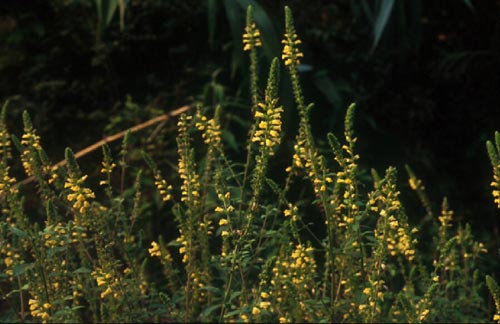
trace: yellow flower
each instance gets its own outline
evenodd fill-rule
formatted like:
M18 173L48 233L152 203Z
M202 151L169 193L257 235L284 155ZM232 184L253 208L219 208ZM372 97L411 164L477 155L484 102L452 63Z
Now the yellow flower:
M269 153L269 155L274 155L273 148L281 142L280 135L282 122L281 121L281 113L283 112L283 108L277 106L278 100L270 97L266 95L264 103L259 103L254 115L257 123L258 129L254 134L252 138L252 142L256 142L260 144L262 150Z
M431 311L428 309L426 309L420 314L419 319L421 321L425 320L425 319L429 313Z
M251 24L251 25L245 27L245 32L243 35L243 42L244 46L243 50L245 51L249 51L253 48L262 46L262 44L260 38L260 31L257 29L255 24Z
M298 45L302 43L301 42L296 33L292 34L286 33L285 38L282 42L284 46L282 53L282 59L284 62L285 66L296 65L300 65L300 60L303 56L303 53L298 49Z
M107 289L100 294L101 299L105 299L104 298L112 293L112 291L111 287L107 287Z
M159 246L154 240L151 244L152 247L149 250L148 248L149 253L152 257L157 256L157 257L161 257L161 252L159 248Z
M253 307L252 312L253 315L257 315L261 313L259 312L261 312L259 308L255 307Z
M68 178L63 188L69 188L72 192L67 195L67 200L71 202L74 201L73 208L77 209L81 213L87 211L90 206L89 200L94 199L95 195L91 189L87 188L81 186L87 178L87 174L79 179L72 176Z

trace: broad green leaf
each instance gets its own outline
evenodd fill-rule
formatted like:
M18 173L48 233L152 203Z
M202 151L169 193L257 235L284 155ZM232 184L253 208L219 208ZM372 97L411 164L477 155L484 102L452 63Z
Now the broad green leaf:
M223 129L221 132L221 136L222 138L229 146L230 147L237 152L239 151L239 149L237 141L233 133Z
M104 27L108 26L112 19L119 3L119 0L109 0L103 2L108 4L104 8L103 13L105 16L105 23Z
M220 304L215 304L217 305L213 305L206 308L200 313L201 321L206 320L207 315L208 316L216 310L216 309L221 308L222 305Z
M232 36L233 40L232 47L231 74L231 76L233 79L235 75L238 68L242 66L243 51L242 42L242 36L244 32L244 11L240 7L236 1L232 0L224 0L224 5Z
M469 0L463 0L464 4L474 13L475 13L475 7L473 6L471 1Z
M334 108L339 109L344 106L342 99L339 92L329 76L326 70L320 70L315 74L314 78L314 82L316 86L325 97L327 98L328 102L334 106Z
M379 42L384 31L388 21L391 15L394 5L395 0L383 0L381 3L380 8L375 18L374 25L374 41L372 47L372 52L376 48Z
M13 275L14 277L23 274L28 270L32 269L34 267L34 263L27 263L23 264L15 265L13 269Z

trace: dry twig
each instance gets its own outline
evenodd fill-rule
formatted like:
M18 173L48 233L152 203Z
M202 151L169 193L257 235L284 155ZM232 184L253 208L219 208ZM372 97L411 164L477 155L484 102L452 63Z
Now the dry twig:
M120 132L104 138L101 140L75 153L75 158L77 159L99 148L105 144L115 141L125 136L126 133L130 131L132 133L136 132L156 124L160 122L166 122L171 118L179 115L187 111L193 107L189 105L186 105L159 116ZM29 183L36 179L33 175L16 184L18 187ZM50 167L53 171L66 164L66 160L62 160Z

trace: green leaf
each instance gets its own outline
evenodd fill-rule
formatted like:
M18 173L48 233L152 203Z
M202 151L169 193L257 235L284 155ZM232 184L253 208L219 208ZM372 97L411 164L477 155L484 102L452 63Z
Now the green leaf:
M237 70L242 66L243 54L243 48L241 44L242 40L242 35L244 31L244 26L243 22L245 21L243 12L236 1L232 0L224 0L224 5L232 36L233 40L232 45L231 75L233 79Z
M222 130L221 133L221 137L229 146L230 147L237 152L239 151L239 149L237 141L233 133L229 131L225 130Z
M217 309L222 307L222 305L221 304L217 304L208 307L203 310L200 315L202 321L207 319L206 317L210 315L212 313Z
M464 4L474 13L475 13L475 7L473 6L471 1L469 0L463 0Z
M329 76L327 71L323 69L314 74L314 82L316 86L320 91L334 107L334 108L343 107L344 105L339 92Z
M162 292L160 292L159 295L159 297L161 301L164 305L169 305L171 302L170 297L164 293Z
M34 267L34 263L27 263L23 264L15 265L13 269L13 276L15 277L25 273L26 271L31 269Z
M377 46L379 42L384 31L393 9L395 1L393 0L383 0L374 22L374 40L371 51L373 51Z
M81 274L91 273L91 270L87 268L83 267L81 267L77 269L72 273Z
M236 291L232 293L229 299L229 302L231 302L241 295L243 293L240 291Z
M29 235L25 232L16 227L9 227L9 230L15 235L22 238L29 238Z

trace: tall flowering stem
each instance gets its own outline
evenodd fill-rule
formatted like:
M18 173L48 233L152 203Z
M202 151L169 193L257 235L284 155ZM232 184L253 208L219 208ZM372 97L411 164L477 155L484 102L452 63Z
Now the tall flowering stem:
M294 96L300 116L299 132L297 136L297 143L294 147L295 152L294 157L294 166L305 171L308 177L313 183L314 190L321 203L327 217L331 215L326 186L327 181L326 177L327 171L324 159L319 155L312 136L308 114L313 105L306 106L303 96L297 69L303 54L298 47L301 43L295 31L292 14L289 7L285 7L285 24L286 31L285 38L281 41L284 45L282 56L285 65L288 69L292 82Z
M250 89L252 104L252 111L255 110L258 102L258 70L257 47L262 47L262 43L260 37L260 32L256 25L254 21L253 14L253 10L251 6L248 6L247 10L246 21L245 33L243 35L243 50L249 52L250 58Z
M298 37L295 30L292 13L290 8L286 5L285 10L285 36L282 42L283 46L282 59L290 74L294 96L300 118L299 125L299 130L294 148L293 165L286 170L291 173L294 169L299 170L303 170L312 183L315 194L319 201L322 209L325 215L325 222L332 224L332 206L327 188L328 183L333 182L332 178L328 176L329 172L323 157L319 154L314 142L309 121L309 110L314 106L311 104L306 106L301 87L298 72L298 67L301 61L304 56L299 47L302 42ZM327 231L328 236L325 245L325 285L330 282L329 298L334 301L333 276L334 270L333 256L330 254L334 247L334 239L332 230ZM324 293L328 290L325 286Z
M486 276L486 283L493 297L493 299L495 303L496 308L496 312L494 316L493 317L493 321L500 323L500 288L497 283L491 276L487 275Z
M49 187L49 184L53 183L57 176L57 174L51 170L50 163L47 156L40 143L40 138L32 124L31 119L27 111L23 111L24 133L19 143L16 138L15 143L21 153L21 160L26 173L29 176L34 176L38 183L41 194L44 199L54 198L55 194Z
M75 213L75 224L81 226L93 229L96 221L89 215L91 204L95 196L94 192L89 188L85 187L84 184L88 176L82 174L76 160L73 152L70 148L66 148L65 155L68 168L68 177L64 185L64 188L69 190L65 198L71 203Z
M276 147L279 146L281 140L280 135L282 122L281 117L283 111L282 107L278 106L278 98L277 94L278 90L279 74L279 62L276 57L272 62L269 74L268 82L265 95L265 99L263 103L259 103L257 109L254 114L255 120L255 124L259 128L255 132L251 141L259 144L259 155L256 156L256 165L252 180L253 194L253 202L256 204L259 198L263 180L266 172L269 157L274 155Z
M487 149L493 169L493 181L491 182L491 186L493 189L492 194L496 205L500 210L500 163L499 159L500 145L500 134L497 130L495 133L495 145L490 141L486 142Z
M200 233L204 231L199 225L202 220L200 218L202 214L201 209L200 195L201 185L194 156L194 151L190 144L189 128L192 126L193 117L182 114L178 123L178 135L177 139L179 160L178 163L178 172L182 181L181 188L181 201L185 207L185 212L178 215L177 220L179 224L179 229L180 235L176 240L180 244L179 253L183 256L182 261L185 265L186 271L185 300L185 320L188 321L192 320L191 316L194 312L193 302L197 299L201 282L200 278L196 277L196 273L201 273L201 269L197 269L196 255L200 250Z
M247 11L245 32L243 35L243 50L249 52L250 64L250 92L252 104L251 109L252 114L255 114L258 108L259 101L258 74L258 64L257 47L261 47L262 43L260 37L260 32L254 21L252 6L248 6ZM247 154L243 179L243 187L246 186L248 175L252 157L252 144L250 140L247 145ZM254 122L251 127L249 134L251 139L255 136L256 126ZM243 200L243 193L242 191L240 199Z
M24 229L27 225L22 209L23 203L19 196L19 191L15 183L17 182L16 178L10 175L10 167L8 163L11 158L11 141L9 133L5 123L5 118L8 105L8 102L5 102L0 113L0 205L2 214L7 218L4 219L7 223L18 224L16 225Z

